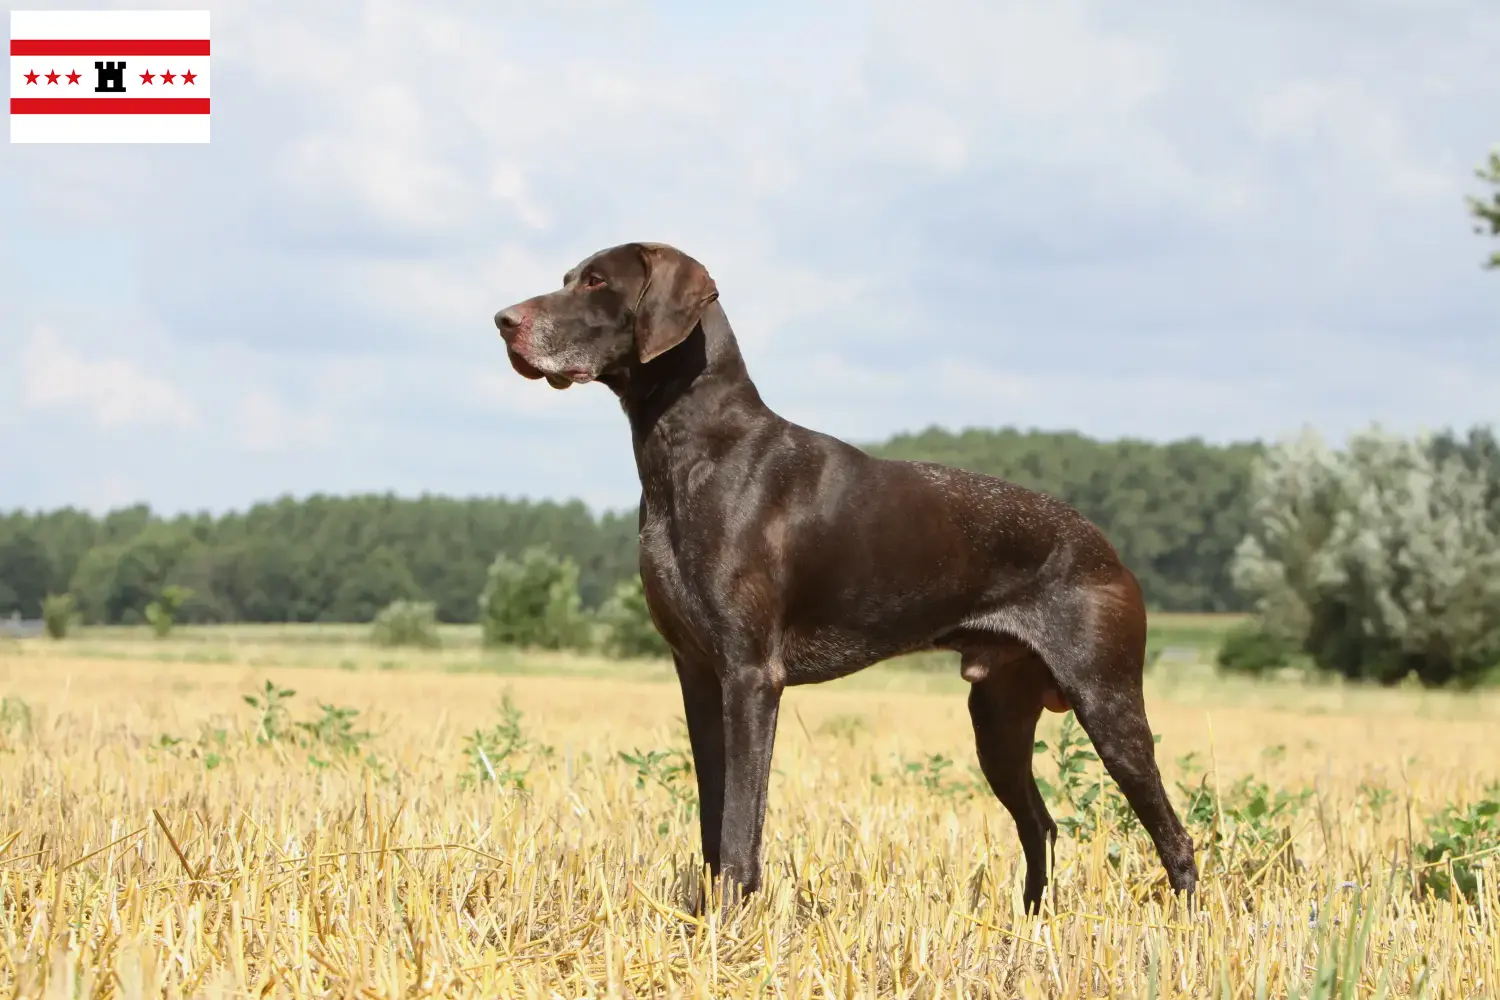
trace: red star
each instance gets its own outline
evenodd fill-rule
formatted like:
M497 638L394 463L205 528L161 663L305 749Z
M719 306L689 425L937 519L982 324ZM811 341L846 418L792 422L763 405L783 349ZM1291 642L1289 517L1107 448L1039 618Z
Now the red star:
M155 75L147 71L140 74L143 86L152 84Z
M35 85L37 82L38 74L33 71L29 71L25 76L28 85Z
M161 76L163 83L169 85L173 83L175 76L170 70L162 72Z
M75 85L79 83L80 75L78 72L74 71L68 74L67 77L70 85Z
M49 85L56 85L60 76L54 70L47 74L47 78Z
M188 71L181 74L183 83L186 84L193 84L196 78L196 74Z

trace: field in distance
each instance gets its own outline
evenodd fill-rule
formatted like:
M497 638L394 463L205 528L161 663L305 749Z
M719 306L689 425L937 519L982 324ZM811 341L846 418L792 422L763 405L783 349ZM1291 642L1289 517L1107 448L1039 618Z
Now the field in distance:
M1064 832L1057 844L1056 891L1039 919L1019 912L1021 858L1012 823L975 772L961 679L929 662L886 664L843 682L789 692L782 708L766 833L766 892L730 923L695 918L696 798L669 664L479 649L474 629L446 630L443 650L416 652L369 647L362 626L223 626L153 640L142 630L82 630L76 639L0 641L0 968L0 993L33 996L1097 996L1253 996L1324 995L1484 995L1500 984L1500 870L1495 863L1500 806L1500 695L1372 689L1318 681L1250 682L1215 678L1205 656L1159 659L1147 687L1166 780L1197 841L1205 880L1196 912L1165 897L1155 854L1065 716L1045 717L1035 764ZM1198 649L1233 619L1156 616L1161 648ZM1326 986L1332 969L1351 986Z

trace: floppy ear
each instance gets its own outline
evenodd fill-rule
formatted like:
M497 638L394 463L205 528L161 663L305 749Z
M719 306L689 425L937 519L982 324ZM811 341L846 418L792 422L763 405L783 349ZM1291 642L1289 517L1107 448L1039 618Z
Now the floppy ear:
M640 243L635 245L645 262L646 280L635 310L635 340L640 361L645 364L680 343L691 333L708 305L719 297L715 283L701 263L672 247L662 244Z

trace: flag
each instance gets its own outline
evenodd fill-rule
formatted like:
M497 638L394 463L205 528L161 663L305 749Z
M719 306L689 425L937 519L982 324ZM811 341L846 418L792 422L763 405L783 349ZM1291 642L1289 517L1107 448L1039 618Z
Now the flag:
M156 10L116 11L12 11L10 15L10 141L16 143L209 143L209 11Z

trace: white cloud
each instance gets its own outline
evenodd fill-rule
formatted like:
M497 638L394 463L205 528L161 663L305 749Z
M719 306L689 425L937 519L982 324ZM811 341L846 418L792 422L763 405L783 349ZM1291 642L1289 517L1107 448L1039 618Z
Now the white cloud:
M546 230L549 224L549 212L545 205L541 204L531 192L530 186L523 172L515 165L503 165L496 169L490 180L489 193L497 199L511 206L519 220L532 230Z
M1092 182L1108 186L1117 195L1192 198L1210 185L1183 161L1177 144L1150 114L1175 79L1167 47L1142 31L1106 23L1097 5L1068 0L1049 4L971 0L941 0L918 11L906 4L881 4L864 58L866 113L876 124L875 143L857 147L860 157L880 157L880 150L906 150L944 172L965 165L1023 165L1088 173Z
M315 410L303 409L292 406L265 389L254 389L245 393L236 404L234 415L235 441L247 452L262 454L321 449L329 446L334 440L334 423L329 414Z
M1315 144L1324 146L1335 155L1322 161L1322 168L1330 178L1347 179L1355 170L1379 178L1389 194L1429 201L1455 197L1458 187L1452 167L1432 163L1407 136L1398 115L1376 101L1366 88L1354 79L1325 80L1308 78L1280 86L1254 103L1250 118L1263 140L1288 142L1302 148Z
M506 241L487 251L350 261L339 276L345 295L365 297L387 315L398 317L420 330L466 339L488 338L499 344L493 317L498 310L517 301L560 286L563 273L577 261L546 258L516 242Z
M410 231L445 231L463 219L476 198L462 172L438 154L426 109L411 88L383 82L361 93L358 101L341 102L337 126L299 138L281 155L279 169L284 185L308 200L336 199L351 202L355 209L369 213L379 222Z
M105 475L92 489L83 505L97 515L102 515L111 510L128 506L142 500L142 493L125 477L118 474Z
M67 345L54 329L37 327L20 355L22 401L25 407L34 410L60 410L86 413L99 428L107 430L143 426L194 427L199 421L198 410L190 399L173 384L122 357L89 357Z
M1168 58L1160 45L1140 34L1102 23L1099 6L1070 0L1050 3L992 2L985 0L937 0L918 12L906 4L887 2L878 6L868 65L871 71L881 70L933 97L947 98L949 106L963 106L954 97L977 98L976 104L1018 120L1050 125L1070 119L1096 119L1134 112L1163 92L1169 81Z

